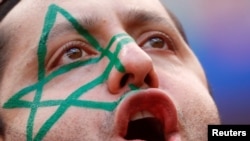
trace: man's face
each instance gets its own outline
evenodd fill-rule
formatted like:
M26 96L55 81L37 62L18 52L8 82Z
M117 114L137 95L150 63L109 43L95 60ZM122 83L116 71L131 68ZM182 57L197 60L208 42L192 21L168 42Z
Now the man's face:
M68 140L105 141L140 140L174 141L178 140L189 141L197 141L206 140L207 130L207 125L219 123L219 119L216 107L209 93L204 72L196 58L178 31L173 21L158 0L101 0L70 1L62 0L45 0L35 1L22 0L6 17L1 24L1 28L5 28L10 37L6 45L9 59L6 66L1 84L1 93L0 98L1 108L0 113L6 126L5 135L6 140L49 140Z

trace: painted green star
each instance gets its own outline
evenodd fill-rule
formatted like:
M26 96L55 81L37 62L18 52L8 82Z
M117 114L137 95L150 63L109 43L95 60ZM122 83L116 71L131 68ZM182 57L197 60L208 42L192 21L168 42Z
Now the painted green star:
M134 41L128 35L124 33L113 36L106 48L101 47L97 40L92 36L89 33L86 29L84 29L72 15L62 8L53 4L49 6L49 7L46 15L42 33L41 35L37 52L38 60L38 81L34 84L22 89L16 93L4 104L3 108L9 109L18 108L26 108L30 109L30 114L27 123L26 132L27 136L27 141L38 141L42 140L47 133L62 116L66 112L68 108L72 106L90 108L109 111L113 111L119 103L123 97L113 102L102 102L96 101L80 100L79 97L80 97L90 90L106 81L109 74L112 68L114 67L121 72L125 72L125 68L117 57L123 45ZM76 31L86 39L96 50L100 52L100 56L86 60L77 61L66 65L62 66L56 70L46 76L45 65L45 59L47 52L47 47L46 45L50 32L54 25L58 14L60 14L74 27ZM62 100L46 100L42 101L41 99L43 92L44 86L49 82L55 78L68 72L73 69L92 64L98 63L103 57L107 57L110 61L107 66L104 72L91 81L84 85L83 85L70 94L66 99ZM57 110L49 117L41 127L36 135L33 135L34 122L37 112L38 108L49 107L53 106L58 106ZM33 101L28 101L21 99L31 92L35 92L35 95ZM109 50L113 43L118 40L119 39L116 49L113 53ZM135 89L137 88L131 85L131 89Z

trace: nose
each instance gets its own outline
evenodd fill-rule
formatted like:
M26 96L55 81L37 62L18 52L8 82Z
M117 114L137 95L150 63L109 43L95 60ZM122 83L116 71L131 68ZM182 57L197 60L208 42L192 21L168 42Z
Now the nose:
M148 87L154 88L158 87L158 77L154 69L151 57L144 51L135 43L129 43L122 48L118 55L118 58L123 66L125 70L126 71L120 72L117 68L113 67L111 71L107 81L109 90L112 94L116 94L129 87L131 84L137 87L141 87L145 85Z

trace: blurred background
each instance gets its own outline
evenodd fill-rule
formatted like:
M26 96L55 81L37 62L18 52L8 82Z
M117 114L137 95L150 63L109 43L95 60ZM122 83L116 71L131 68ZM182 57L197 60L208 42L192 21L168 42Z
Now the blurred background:
M218 106L221 116L223 124L250 124L250 0L162 0L167 6L180 20L185 30L191 47L198 57L206 72L207 76L212 88L215 101Z

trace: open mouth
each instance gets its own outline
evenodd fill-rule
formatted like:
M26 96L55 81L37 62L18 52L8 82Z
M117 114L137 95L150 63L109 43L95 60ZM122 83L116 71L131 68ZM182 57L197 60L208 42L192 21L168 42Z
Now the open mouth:
M164 128L160 121L160 120L157 119L152 117L148 117L148 118L139 119L132 121L129 122L126 137L125 135L125 139L129 140L133 140L138 139L149 141L165 141Z
M177 125L177 115L175 107L173 103L169 97L162 91L158 89L152 89L148 90L143 90L139 92L129 95L121 102L117 109L116 113L115 130L117 135L125 140L137 141L141 140L148 141L166 141L176 139L175 134L178 130Z

